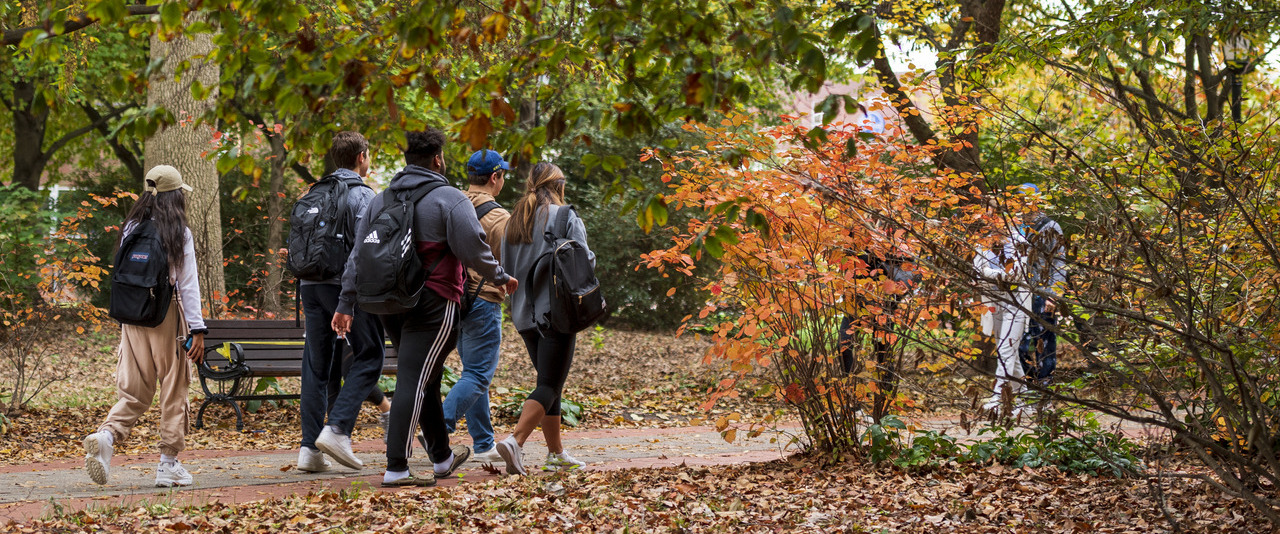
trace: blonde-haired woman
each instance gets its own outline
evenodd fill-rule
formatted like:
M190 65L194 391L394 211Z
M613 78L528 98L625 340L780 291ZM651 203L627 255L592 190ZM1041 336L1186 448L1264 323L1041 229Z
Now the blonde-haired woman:
M536 311L543 312L549 308L552 282L548 273L540 272L521 284L512 296L511 307L512 322L523 339L537 374L537 385L524 402L518 423L512 435L497 443L495 447L505 462L507 473L522 475L526 473L522 458L522 447L529 436L540 424L549 453L543 470L576 469L586 465L565 452L560 435L560 400L574 354L575 334L557 332L544 325L540 329ZM582 220L564 201L565 179L563 172L554 164L543 162L535 165L526 183L526 192L515 206L507 226L501 252L503 266L508 272L524 275L537 260L553 248L552 241L543 236L553 228L562 210L568 210L568 220L558 237L568 237L587 247L585 227Z

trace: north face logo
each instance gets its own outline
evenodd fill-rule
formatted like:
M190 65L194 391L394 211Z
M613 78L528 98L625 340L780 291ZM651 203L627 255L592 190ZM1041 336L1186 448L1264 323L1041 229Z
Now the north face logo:
M364 243L368 244L372 243L373 244L380 244L380 240L376 230L372 232L365 238Z

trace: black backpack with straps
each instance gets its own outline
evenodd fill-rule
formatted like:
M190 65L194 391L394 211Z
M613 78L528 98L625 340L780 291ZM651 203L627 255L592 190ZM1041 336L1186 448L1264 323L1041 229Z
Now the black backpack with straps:
M317 182L295 203L290 218L290 228L286 266L291 273L300 280L323 281L339 277L342 273L353 242L350 236L354 231L348 212L348 194L351 187L369 187L361 181L358 185L349 183L335 175L328 175Z
M362 253L356 256L357 282L357 303L362 310L377 315L389 315L407 312L417 306L424 292L426 279L446 255L444 250L432 266L425 269L417 253L414 228L416 204L435 188L448 185L442 181L432 181L413 190L385 190L378 195L383 199L381 208L369 218L368 229L358 236Z
M169 278L169 261L154 221L146 220L138 223L123 240L115 256L111 282L112 291L109 307L109 316L123 324L152 328L161 325L166 317L175 288Z
M575 333L590 327L606 315L606 303L587 248L568 237L570 213L576 213L572 205L566 205L559 208L554 222L548 225L543 237L554 246L552 250L538 257L530 267L526 279L531 282L539 279L534 276L549 276L551 284L550 308L546 310L534 310L534 320L540 331L553 331L563 333ZM531 298L527 301L532 303L536 300Z

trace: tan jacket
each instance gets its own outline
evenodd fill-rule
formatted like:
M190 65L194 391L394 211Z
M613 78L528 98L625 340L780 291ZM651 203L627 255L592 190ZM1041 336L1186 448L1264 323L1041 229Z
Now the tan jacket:
M510 213L502 207L497 207L487 213L480 221L481 226L485 233L487 242L496 260L501 261L500 251ZM501 303L507 296L503 288L497 287L487 282L478 297L484 300L495 303ZM473 206L477 207L489 201L495 200L493 196L487 193L477 192L468 190L463 193L471 200ZM468 293L473 290L484 278L471 269L467 269L468 280L466 286Z

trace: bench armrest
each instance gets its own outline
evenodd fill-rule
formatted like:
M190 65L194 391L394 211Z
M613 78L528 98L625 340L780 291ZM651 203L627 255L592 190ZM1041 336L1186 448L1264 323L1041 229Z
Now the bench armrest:
M248 369L244 362L245 358L244 351L239 343L231 342L229 343L222 343L206 346L205 355L198 367L199 373L202 377L210 378L216 380L226 380L238 377L246 373ZM225 344L229 349L229 355L224 356L220 354L218 360L222 361L224 357L229 364L225 366L212 367L208 355L220 351Z

